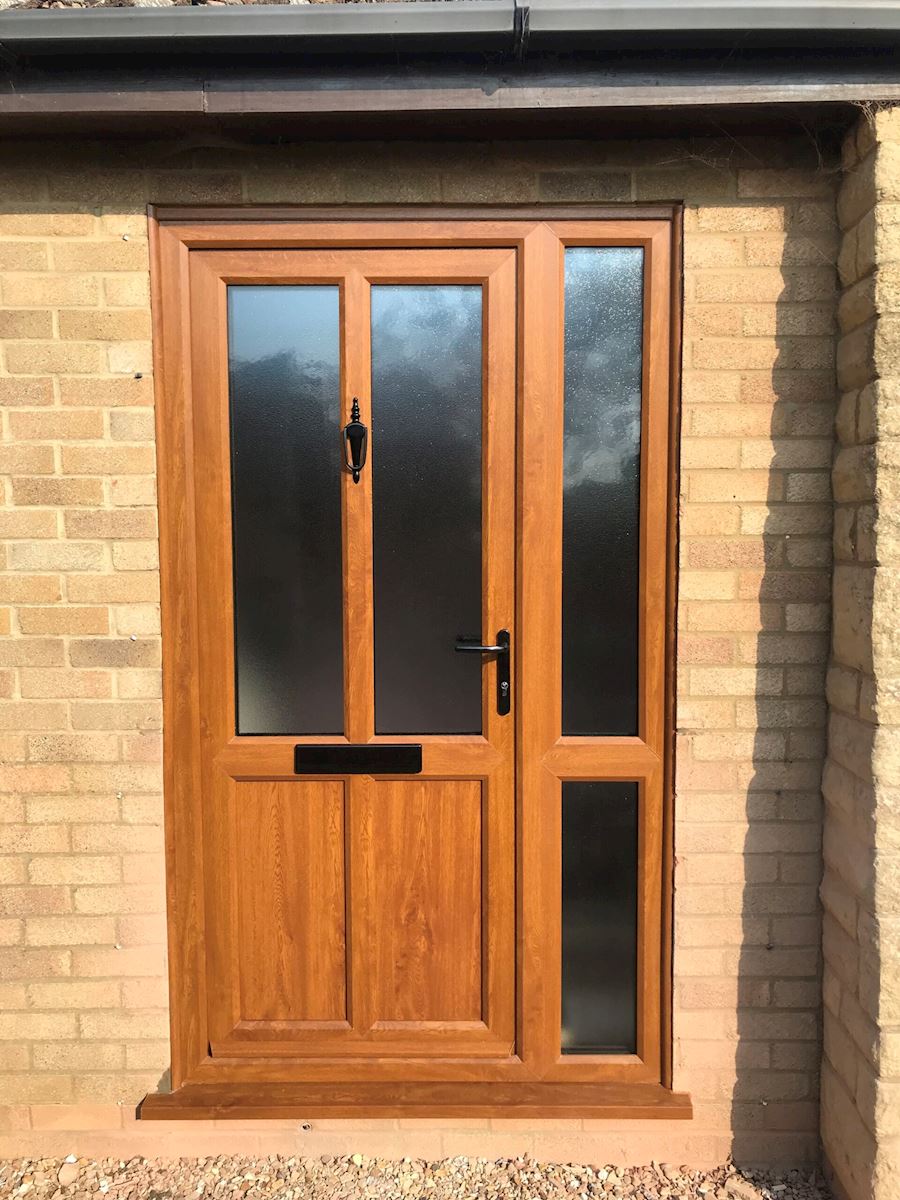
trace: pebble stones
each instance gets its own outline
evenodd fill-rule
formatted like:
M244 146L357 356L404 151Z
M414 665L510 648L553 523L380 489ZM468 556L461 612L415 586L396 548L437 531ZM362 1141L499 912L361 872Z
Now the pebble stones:
M91 1160L78 1158L0 1161L0 1197L26 1197L30 1200L195 1200L366 1200L560 1200L753 1200L831 1200L829 1191L817 1172L793 1171L777 1175L757 1170L739 1170L730 1164L706 1172L666 1163L637 1167L598 1167L541 1163L527 1158L493 1160L458 1157L433 1162L371 1158L359 1153L346 1157L307 1158L274 1156L263 1158L228 1156L199 1159L160 1160L144 1158Z
M57 1182L62 1189L72 1184L77 1180L79 1173L79 1168L77 1162L67 1160L62 1163L57 1172Z

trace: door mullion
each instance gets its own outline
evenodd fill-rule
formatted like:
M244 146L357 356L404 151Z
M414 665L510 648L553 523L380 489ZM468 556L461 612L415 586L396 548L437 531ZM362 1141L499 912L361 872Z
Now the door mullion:
M365 743L374 736L374 665L372 543L372 447L370 438L368 460L356 484L349 472L344 472L342 489L345 733L352 743ZM370 285L361 272L351 271L345 276L342 292L342 425L350 421L354 397L359 400L362 422L371 428L371 380Z

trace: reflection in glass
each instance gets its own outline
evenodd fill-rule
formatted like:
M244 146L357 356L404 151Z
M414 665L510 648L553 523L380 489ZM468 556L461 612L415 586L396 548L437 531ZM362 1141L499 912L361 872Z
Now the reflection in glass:
M636 1049L637 905L638 807L637 784L617 782L564 782L562 786L562 1054L634 1053Z
M331 286L239 286L228 287L229 372L230 376L237 732L241 734L335 734L343 732L343 673L340 486L341 482L339 372L340 348L338 287Z
M642 355L643 251L638 247L568 248L565 253L563 583L563 733L569 735L633 735L637 733L638 668L639 498Z
M491 634L481 629L482 555L482 291L473 285L388 285L372 287L372 439L374 530L374 612L376 729L378 733L480 733L482 659L453 651L457 636Z

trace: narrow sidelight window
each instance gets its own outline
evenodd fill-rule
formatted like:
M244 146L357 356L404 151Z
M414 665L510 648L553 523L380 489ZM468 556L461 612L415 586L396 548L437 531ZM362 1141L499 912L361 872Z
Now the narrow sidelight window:
M339 292L336 286L234 286L228 287L228 357L230 392L237 730L239 734L337 734L343 731L343 679L341 550L340 367Z
M633 782L576 782L562 784L562 1054L634 1053L636 1043L638 788Z
M565 251L563 557L563 734L568 735L635 735L638 731L638 619L641 390L642 372L643 250L639 247L576 247Z

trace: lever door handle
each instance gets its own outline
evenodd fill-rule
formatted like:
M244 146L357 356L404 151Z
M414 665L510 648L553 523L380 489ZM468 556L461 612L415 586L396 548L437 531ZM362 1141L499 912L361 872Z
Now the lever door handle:
M510 636L508 630L502 629L497 632L495 644L483 644L478 639L458 637L454 648L458 652L488 654L497 654L497 711L499 715L506 715L510 712L511 695L510 672Z

